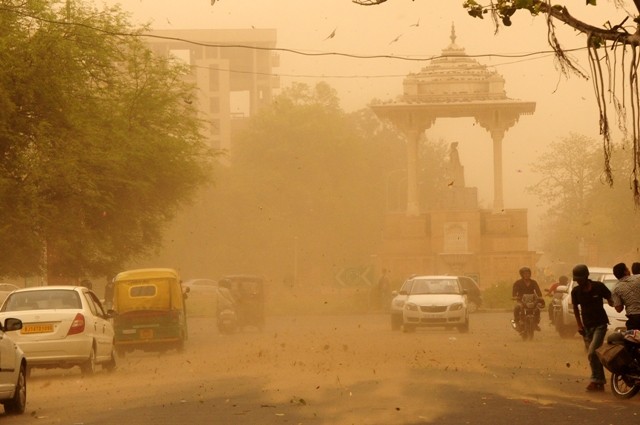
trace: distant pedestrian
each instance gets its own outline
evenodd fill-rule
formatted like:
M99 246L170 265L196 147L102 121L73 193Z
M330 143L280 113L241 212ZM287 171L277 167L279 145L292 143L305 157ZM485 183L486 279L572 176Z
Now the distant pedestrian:
M104 301L105 307L108 311L109 310L113 309L114 285L115 287L114 281L114 277L107 277L107 282L105 286L104 297Z
M573 278L578 284L571 290L571 300L578 329L583 338L591 370L590 382L585 391L594 392L603 392L606 381L603 366L596 354L596 349L602 346L609 322L606 312L603 306L603 300L607 301L609 305L613 305L610 291L602 282L590 280L588 267L583 264L578 264L573 269Z
M388 276L389 270L385 268L382 269L382 274L378 281L379 301L380 306L383 310L387 309L388 305L390 301L390 281Z
M89 289L92 290L92 284L91 280L87 279L83 279L80 283L80 285Z

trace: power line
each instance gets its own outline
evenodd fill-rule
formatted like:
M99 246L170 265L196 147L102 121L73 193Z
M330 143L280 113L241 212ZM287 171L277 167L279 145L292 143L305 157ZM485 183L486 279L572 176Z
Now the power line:
M181 42L204 47L225 48L233 48L253 50L281 52L304 56L317 57L329 56L368 60L373 59L385 59L418 62L428 62L449 56L445 55L436 55L428 57L393 55L364 55L339 52L312 52L296 49L277 47L269 47L241 44L232 44L210 43L176 37L164 36L156 34L113 31L92 26L85 23L53 20L27 14L14 9L9 9L5 7L0 7L0 11L10 12L31 19L52 24L81 27L93 30L107 35L119 37L131 37L138 38L142 37ZM485 53L465 56L471 58L508 58L513 59L540 56L548 56L556 53L552 50L541 50L532 52L513 54ZM405 75L351 76L333 76L289 75L281 74L278 76L314 78L389 78ZM231 72L261 74L253 71L245 71L226 69L218 69ZM586 46L577 48L564 49L566 53L585 50ZM504 64L490 65L496 67Z

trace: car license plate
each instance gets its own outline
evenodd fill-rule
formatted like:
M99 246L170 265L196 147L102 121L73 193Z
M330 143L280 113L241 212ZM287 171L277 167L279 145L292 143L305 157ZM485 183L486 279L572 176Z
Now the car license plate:
M25 324L21 330L21 334L28 334L45 333L49 333L53 332L54 328L53 323L43 323L39 324Z
M154 335L153 329L139 329L139 335L141 339L152 339Z

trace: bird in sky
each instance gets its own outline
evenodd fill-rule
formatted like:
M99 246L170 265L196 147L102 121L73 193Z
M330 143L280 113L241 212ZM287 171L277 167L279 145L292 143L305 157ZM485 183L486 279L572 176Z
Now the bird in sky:
M388 44L391 44L398 41L401 37L404 34L401 34L399 35Z
M335 29L325 38L325 40L330 39L335 37L337 28L333 28Z

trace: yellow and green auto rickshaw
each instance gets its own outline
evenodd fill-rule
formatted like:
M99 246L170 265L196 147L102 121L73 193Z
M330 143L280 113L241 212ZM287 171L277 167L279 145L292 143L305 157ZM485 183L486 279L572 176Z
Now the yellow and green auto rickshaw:
M180 277L175 270L168 268L151 268L125 271L118 274L113 280L113 308L117 314L114 318L115 346L119 355L124 356L126 352L138 349L145 351L162 351L173 348L181 351L188 336L185 306L185 295L182 290Z

